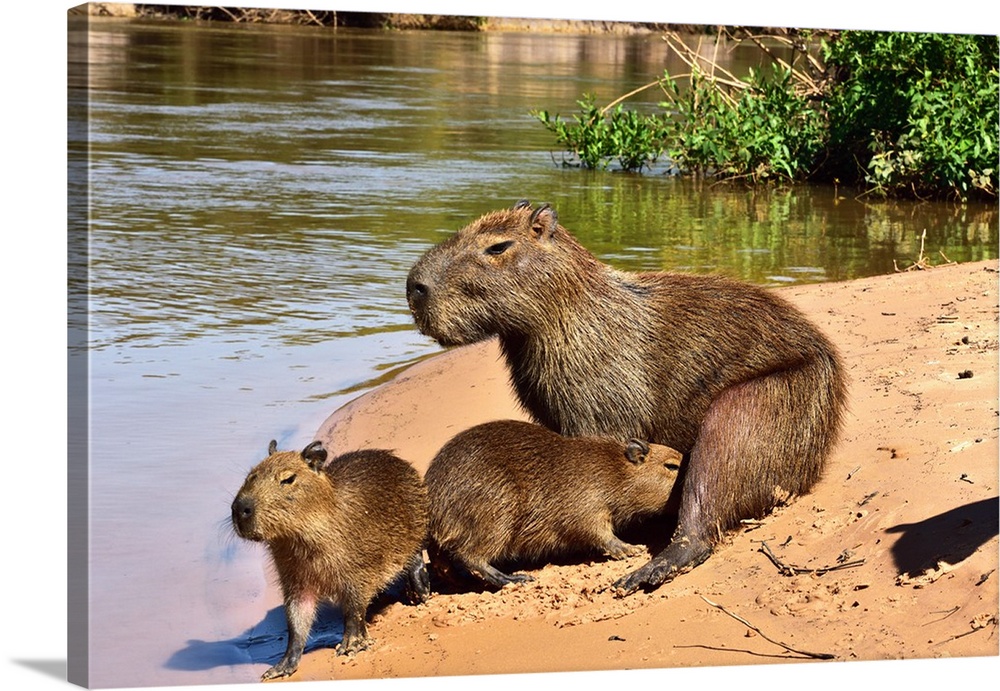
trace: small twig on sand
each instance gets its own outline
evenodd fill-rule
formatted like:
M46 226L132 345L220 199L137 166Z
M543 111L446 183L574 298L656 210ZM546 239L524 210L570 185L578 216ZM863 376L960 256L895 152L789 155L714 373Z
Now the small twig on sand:
M718 609L748 627L766 640L787 650L793 653L816 659L834 659L835 655L827 653L815 653L796 649L769 637L758 628L741 617L726 610L723 606L713 602L702 596L703 600L711 606Z
M981 615L970 622L971 630L954 635L935 644L936 645L941 645L964 637L986 628L991 625L995 629L998 625L998 618L996 614L991 615Z
M944 611L930 612L933 614L944 614L937 619L924 623L923 626L939 622L949 617L959 611L960 607L956 605L950 609Z
M807 574L823 575L828 572L848 568L856 567L864 564L865 560L861 559L842 563L832 566L817 568L806 568L786 565L778 559L770 549L766 541L761 541L761 546L758 550L766 555L778 569L780 574L788 576Z

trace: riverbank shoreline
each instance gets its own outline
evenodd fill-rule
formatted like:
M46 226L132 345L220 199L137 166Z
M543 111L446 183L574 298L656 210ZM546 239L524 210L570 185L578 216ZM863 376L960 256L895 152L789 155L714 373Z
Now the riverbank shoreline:
M798 648L832 654L837 661L997 656L998 320L998 262L943 265L885 276L777 289L827 332L842 351L850 376L850 410L843 435L824 477L814 491L728 537L706 564L651 593L616 599L605 587L646 559L553 565L531 572L537 580L491 593L439 593L417 608L397 603L373 613L370 632L376 641L371 649L349 659L321 649L307 654L293 680L340 679L713 666L789 662L807 658L782 649L709 604L706 598L757 626L763 634ZM525 417L511 394L495 342L452 349L423 362L333 413L315 435L336 452L369 446L393 448L422 471L442 442L466 427L488 419ZM802 570L794 576L782 573L760 549L765 541L779 560Z
M547 19L516 17L396 13L388 12L378 13L249 8L225 8L217 6L174 6L131 3L116 3L94 2L72 10L92 16L143 19L183 20L318 26L332 28L376 28L395 31L427 30L487 32L521 32L612 35L657 34L669 31L692 32L704 31L707 27L699 25L612 20Z

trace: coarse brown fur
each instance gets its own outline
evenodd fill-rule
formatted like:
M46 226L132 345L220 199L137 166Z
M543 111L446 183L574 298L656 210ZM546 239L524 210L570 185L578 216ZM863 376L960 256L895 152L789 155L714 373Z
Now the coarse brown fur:
M615 559L642 553L644 548L621 541L614 533L635 519L665 510L679 472L682 455L671 448L635 440L625 443L599 437L565 437L537 424L509 419L481 424L459 433L445 444L433 459L425 475L430 505L429 524L433 568L442 556L494 587L530 580L529 575L504 573L497 568L498 564L541 560L559 554L597 552Z
M628 273L601 263L559 224L554 209L520 202L512 208L488 213L431 249L410 269L406 294L418 329L445 345L466 344L498 336L519 401L541 423L562 434L645 439L681 450L688 459L676 529L668 546L650 562L617 583L624 592L656 587L705 560L724 531L746 518L759 517L774 507L776 496L803 494L817 482L839 429L846 398L844 371L834 346L805 316L771 290L716 276L662 272Z
M414 467L384 450L364 450L342 454L324 465L328 454L317 441L300 452L278 451L272 440L268 457L251 470L232 504L232 524L238 536L267 544L281 585L289 632L287 650L282 660L262 674L264 680L295 673L320 601L327 600L340 605L344 616L344 637L337 649L338 654L354 653L367 647L366 610L374 597L405 572L408 595L413 602L423 601L429 593L429 582L422 555L427 529L427 499L425 486Z

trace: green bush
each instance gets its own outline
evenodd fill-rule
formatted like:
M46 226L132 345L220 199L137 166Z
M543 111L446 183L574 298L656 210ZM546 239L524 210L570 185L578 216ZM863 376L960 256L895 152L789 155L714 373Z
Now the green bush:
M681 172L709 174L725 177L744 177L759 181L777 177L794 180L809 174L822 147L823 118L806 98L791 88L792 71L775 65L769 73L752 69L745 82L746 88L728 94L715 86L709 77L695 71L689 89L682 90L675 80L666 74L661 82L668 99L663 105L671 112L663 133L667 153Z
M830 154L825 176L865 184L871 191L884 194L911 193L915 195L949 196L964 199L973 194L996 197L997 185L1000 79L998 75L998 37L987 36L849 31L823 45L823 57L834 78L825 100L830 125L827 147Z
M633 110L625 110L620 103L609 113L595 106L596 97L588 93L577 103L582 112L574 116L575 124L568 124L562 121L558 114L553 115L544 110L532 111L533 115L555 134L558 143L574 156L579 165L589 168L608 168L612 159L617 160L624 170L637 171L654 162L662 152L660 141L661 122L656 115L643 115Z
M581 110L570 125L544 110L532 112L585 168L607 168L615 159L623 170L641 170L666 154L675 172L729 178L837 181L864 188L869 194L949 197L964 200L972 196L997 198L1000 80L997 64L1000 48L999 37L885 32L844 31L819 44L817 58L825 63L822 75L810 77L775 64L768 70L753 70L737 84L721 82L694 68L684 89L667 73L658 83L666 95L662 114L641 115L618 104L613 110L597 108L593 94L577 102Z

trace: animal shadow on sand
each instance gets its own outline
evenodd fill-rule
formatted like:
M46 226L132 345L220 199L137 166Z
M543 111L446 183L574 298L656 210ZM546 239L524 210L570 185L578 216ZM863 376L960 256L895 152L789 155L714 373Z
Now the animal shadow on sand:
M189 640L186 646L173 654L164 665L168 669L187 671L201 671L219 667L249 664L263 664L272 665L281 660L286 650L288 633L284 606L277 606L269 611L262 620L239 635L229 639L217 641ZM340 608L324 602L319 608L303 653L327 648L332 656L336 646L342 641L344 632L344 619ZM394 602L407 602L401 580L376 597L368 609L368 618ZM377 639L377 631L369 630L372 637Z
M885 532L902 534L891 549L898 574L914 577L937 565L938 561L956 564L971 556L978 548L998 533L998 509L1000 505L1000 498L994 497L958 507L916 523L902 524L887 528Z

